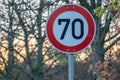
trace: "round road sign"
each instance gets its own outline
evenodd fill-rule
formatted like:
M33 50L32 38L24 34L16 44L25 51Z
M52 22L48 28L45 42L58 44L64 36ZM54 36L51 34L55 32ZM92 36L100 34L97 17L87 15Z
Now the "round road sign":
M71 53L80 51L87 47L92 41L94 37L96 29L95 22L92 16L89 11L82 7L77 5L71 4L67 4L69 5L65 5L60 7L53 11L51 15L49 17L47 21L46 28L46 33L49 40L54 47L63 52L67 53Z

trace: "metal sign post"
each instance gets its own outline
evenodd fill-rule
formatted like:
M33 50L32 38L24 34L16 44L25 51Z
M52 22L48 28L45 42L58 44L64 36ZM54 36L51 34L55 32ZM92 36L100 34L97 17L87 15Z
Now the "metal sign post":
M94 19L92 15L88 10L81 6L72 4L66 4L68 5L64 5L54 10L49 17L46 24L46 34L49 41L54 47L55 48L64 53L67 53L68 55L68 64L69 68L68 71L69 75L69 80L74 80L74 56L73 54L82 50L86 48L92 41L94 37L96 32L96 28Z
M68 57L68 65L69 69L68 67L68 74L69 72L68 77L69 75L69 80L74 80L74 54L69 54Z

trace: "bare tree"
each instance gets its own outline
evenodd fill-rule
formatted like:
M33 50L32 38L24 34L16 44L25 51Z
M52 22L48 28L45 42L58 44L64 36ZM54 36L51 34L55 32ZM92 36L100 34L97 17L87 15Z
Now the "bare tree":
M103 62L105 57L105 53L112 47L117 43L115 42L119 42L120 40L119 32L115 32L112 34L115 34L108 37L107 34L111 33L110 32L112 20L113 22L117 17L118 15L119 17L118 9L116 9L115 10L115 5L116 7L117 8L117 4L118 6L119 4L118 5L119 1L114 2L116 1L114 1L112 2L104 0L100 0L96 2L96 0L90 0L88 3L88 0L83 0L85 1L79 0L81 5L85 7L91 12L95 19L96 25L96 35L94 40L92 44L93 56L93 67L94 65L93 72L94 72L96 68L95 67L96 63L99 61ZM112 40L112 43L111 43L106 47L103 45L107 44L105 43L110 41ZM102 14L104 14L104 19L100 19L102 18ZM116 27L115 25L114 28ZM103 22L104 20L104 24ZM106 39L107 37L107 41Z
M0 47L1 51L0 52L1 55L0 58L2 58L5 65L5 67L4 71L1 71L3 77L1 79L11 80L15 79L13 80L43 80L45 71L47 71L52 67L53 63L57 61L59 59L54 60L52 64L45 70L44 69L44 63L50 59L55 56L48 57L50 58L44 62L43 60L46 54L47 56L49 52L53 52L49 50L52 47L48 47L47 46L48 50L47 49L44 55L43 52L43 43L45 40L45 23L48 16L51 11L52 10L56 7L58 6L59 0L52 1L48 0L21 0L4 0L0 3L2 3L1 12L0 14L3 16L0 16L2 23L0 23L0 31L1 29L0 36L0 42L1 40ZM8 53L6 52L8 55L8 61L7 59L5 60L3 56L4 56L3 51L3 47L7 52L8 50ZM33 39L35 40L33 42L29 42ZM4 42L4 41L6 41L5 45ZM22 62L19 61L22 59ZM56 55L56 54L57 53L53 54ZM32 45L30 44L33 43ZM4 72L5 70L5 74Z
M8 45L8 46L4 48L7 50L8 50L8 58L7 62L8 66L7 64L5 69L6 71L6 78L12 80L13 78L12 74L14 67L14 53L13 48L14 50L13 44L15 36L15 26L14 28L15 24L14 22L15 18L13 14L13 10L12 6L14 5L10 4L9 5L5 4L6 5L8 6L4 7L7 9L5 11L1 11L6 14L2 14L1 18L2 17L1 21L2 20L4 20L4 22L2 21L4 23L1 23L1 27L2 33L1 32L2 35L0 36L4 36L1 38L3 38L7 41ZM2 46L0 47L4 47L5 46L1 44ZM4 3L4 1L2 2Z

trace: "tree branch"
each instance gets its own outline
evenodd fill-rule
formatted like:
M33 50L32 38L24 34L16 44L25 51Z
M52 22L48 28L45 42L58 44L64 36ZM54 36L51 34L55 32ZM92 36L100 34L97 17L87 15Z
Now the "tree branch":
M105 52L111 48L112 46L116 44L116 42L120 41L120 37L117 37L119 38L115 38L117 39L111 43L108 47L104 49L104 53Z
M85 7L93 14L93 11L92 6L90 6L88 2L86 0L82 1L84 0L79 0L80 4Z
M106 23L104 27L104 28L101 29L102 33L101 31L100 39L100 43L104 43L104 41L108 31L109 31L110 24L112 20L113 16L112 17L111 12L108 12L106 18Z
M104 41L107 42L118 36L119 33L116 33L116 34Z

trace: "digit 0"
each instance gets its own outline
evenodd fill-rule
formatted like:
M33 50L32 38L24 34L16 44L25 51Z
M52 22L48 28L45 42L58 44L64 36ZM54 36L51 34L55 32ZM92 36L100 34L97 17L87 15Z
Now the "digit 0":
M84 26L83 28L84 25L82 20L80 19L75 19L74 21L73 19L72 26L72 34L73 38L77 39L81 39L83 37L84 33ZM80 24L80 34L78 35L75 34L75 30L76 26L75 25L78 21ZM78 27L78 26L77 25L77 27Z

